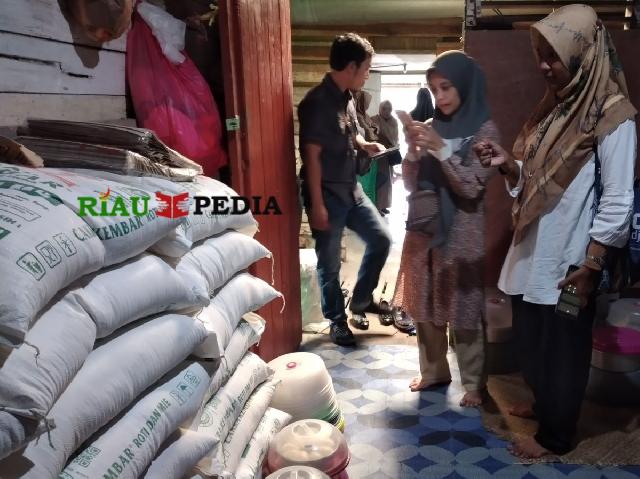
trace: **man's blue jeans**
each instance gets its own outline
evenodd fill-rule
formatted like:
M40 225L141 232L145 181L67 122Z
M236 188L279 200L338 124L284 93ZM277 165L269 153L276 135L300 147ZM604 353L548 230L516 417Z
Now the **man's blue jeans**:
M345 226L355 232L366 243L366 248L359 271L357 282L354 288L350 309L355 312L363 312L373 301L373 291L377 287L381 271L386 261L391 246L391 237L387 226L371 201L362 191L360 185L356 185L358 189L355 196L355 204L345 205L343 201L329 194L324 199L330 222L330 229L326 231L312 230L317 258L317 270L321 296L321 306L324 317L333 322L346 321L347 317L339 277L341 262L341 239Z

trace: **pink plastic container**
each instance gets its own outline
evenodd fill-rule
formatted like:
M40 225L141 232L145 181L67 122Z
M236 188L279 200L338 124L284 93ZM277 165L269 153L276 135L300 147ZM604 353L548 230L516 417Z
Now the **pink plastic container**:
M266 469L269 474L289 466L308 466L320 470L333 479L349 479L346 470L350 460L350 454L344 436L336 427L322 420L309 419L295 422L282 430L274 437L267 455Z
M593 348L599 351L607 353L612 353L622 355L640 355L640 331L630 328L610 326L600 326L593 329Z

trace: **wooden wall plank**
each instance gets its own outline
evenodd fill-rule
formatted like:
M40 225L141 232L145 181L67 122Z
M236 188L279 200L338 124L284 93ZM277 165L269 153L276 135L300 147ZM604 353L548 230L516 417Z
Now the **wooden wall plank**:
M120 96L125 95L125 53L94 49L14 34L0 32L0 92L6 93L11 92L37 93L113 95Z
M0 31L9 32L54 40L67 43L72 43L122 52L126 51L126 34L116 40L100 45L85 37L71 18L67 19L68 14L62 12L58 0L2 0L0 10Z
M55 119L79 121L101 121L118 119L126 117L126 101L124 96L74 95L55 95L8 93L0 93L0 126L15 126L23 124L26 119L30 117L49 119Z

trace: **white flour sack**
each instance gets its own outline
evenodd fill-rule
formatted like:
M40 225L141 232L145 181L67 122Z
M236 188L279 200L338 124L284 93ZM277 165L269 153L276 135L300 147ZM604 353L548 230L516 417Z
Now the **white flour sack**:
M199 293L201 287L189 287L177 272L165 262L156 256L145 254L123 264L101 271L82 288L75 292L80 302L96 323L97 327L97 338L104 338L120 327L138 319L162 312L200 308L209 304L209 297Z
M178 479L182 478L190 472L204 456L208 454L216 445L217 441L213 438L205 434L194 431L181 429L175 433L163 444L163 448L159 453L152 463L143 479Z
M11 421L13 428L6 425L0 429L0 458L4 457L25 444L30 439L29 432L42 431L47 423L44 419L55 402L74 377L93 348L96 329L94 323L72 294L68 294L43 313L28 332L25 341L19 348L13 349L0 369L0 411L16 416L21 421Z
M175 229L185 219L170 219L159 214L161 209L154 190L148 190L126 184L122 182L97 177L92 170L83 170L83 174L51 168L31 169L16 167L21 169L14 175L31 177L33 182L41 188L61 198L65 205L78 214L94 231L106 249L105 265L116 264L139 254ZM127 178L119 175L111 175L119 180Z
M265 282L247 273L242 273L229 281L211 301L210 305L205 308L200 312L196 314L196 318L203 322L208 331L215 333L215 339L212 335L200 346L194 352L198 357L211 358L219 357L225 350L237 325L245 314L259 309L274 299L282 295Z
M265 414L262 418L249 442L242 453L240 461L235 473L235 479L253 479L260 476L263 462L268 450L271 441L275 435L291 422L291 416L285 412L272 408L268 408Z
M202 175L195 177L194 182L184 182L176 183L162 178L125 176L99 171L91 174L107 179L127 184L145 190L158 191L174 198L164 198L176 212L182 210L186 213L185 221L173 232L152 247L152 251L161 255L173 257L180 257L189 251L194 243L218 234L226 230L234 230L253 237L258 230L258 225L250 210L240 214L230 214L234 200L238 195L232 188L216 180ZM214 212L212 196L218 198L218 211ZM237 198L238 208L241 212L243 205ZM200 206L200 214L195 214L199 202ZM68 170L82 173L87 170ZM205 197L196 201L195 196ZM260 207L265 208L266 204L261 203ZM208 207L205 202L209 203Z
M254 433L257 427L268 408L277 385L272 381L268 381L259 386L248 400L234 426L223 443L219 444L212 453L201 461L198 466L199 470L208 474L218 474L224 471L235 473L244 450Z
M230 214L234 202L233 197L238 197L237 193L230 187L216 180L203 176L197 176L195 182L179 184L189 191L190 202L189 211L186 223L179 227L174 234L168 236L153 246L152 251L164 255L174 257L180 257L190 250L192 243L214 236L226 230L234 230L251 237L258 231L258 225L250 211L239 214ZM217 200L220 204L218 208L219 214L214 214L213 202ZM200 201L200 214L194 214ZM211 203L207 206L203 203L207 200ZM196 196L205 198L199 200L195 200ZM221 213L228 208L229 212ZM241 209L243 204L239 203Z
M205 395L205 401L208 401L222 386L236 369L244 356L253 345L257 344L265 329L265 321L258 315L254 313L246 313L234 332L228 345L225 350L219 366L213 375L206 394ZM204 403L202 408L198 415L200 417L204 408Z
M270 251L257 241L250 237L237 232L230 231L205 241L184 255L176 264L176 270L190 283L196 285L205 284L208 289L209 296L213 296L214 292L221 287L233 276L262 258L271 257Z
M104 264L105 252L104 246L89 226L63 203L58 191L67 188L63 182L53 180L38 172L43 169L33 169L4 164L0 164L0 345L16 346L21 343L31 323L40 310L62 289L78 278L101 268Z
M150 392L137 402L73 460L60 475L60 479L87 479L100 478L137 479L151 462L164 441L185 421L192 418L198 409L203 397L209 377L204 369L195 362L188 367L179 372L176 376Z
M45 437L30 442L22 454L16 453L0 462L0 471L6 472L7 477L36 479L55 478L62 470L71 454L87 439L124 409L147 388L191 353L195 346L203 340L207 333L201 324L186 316L174 315L165 315L125 329L121 333L98 347L89 355L81 369L50 411L49 416L55 423L55 428Z
M263 360L256 355L249 352L245 356L232 376L227 383L205 406L197 427L198 431L207 434L221 442L225 440L229 432L235 423L248 399L258 385L271 378L274 373Z

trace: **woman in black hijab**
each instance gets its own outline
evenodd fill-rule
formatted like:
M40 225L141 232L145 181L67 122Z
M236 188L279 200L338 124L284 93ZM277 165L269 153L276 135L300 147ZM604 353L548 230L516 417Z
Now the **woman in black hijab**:
M431 94L427 88L420 88L417 95L417 104L415 108L410 113L411 117L416 121L424 122L434 116L434 108L432 103Z

